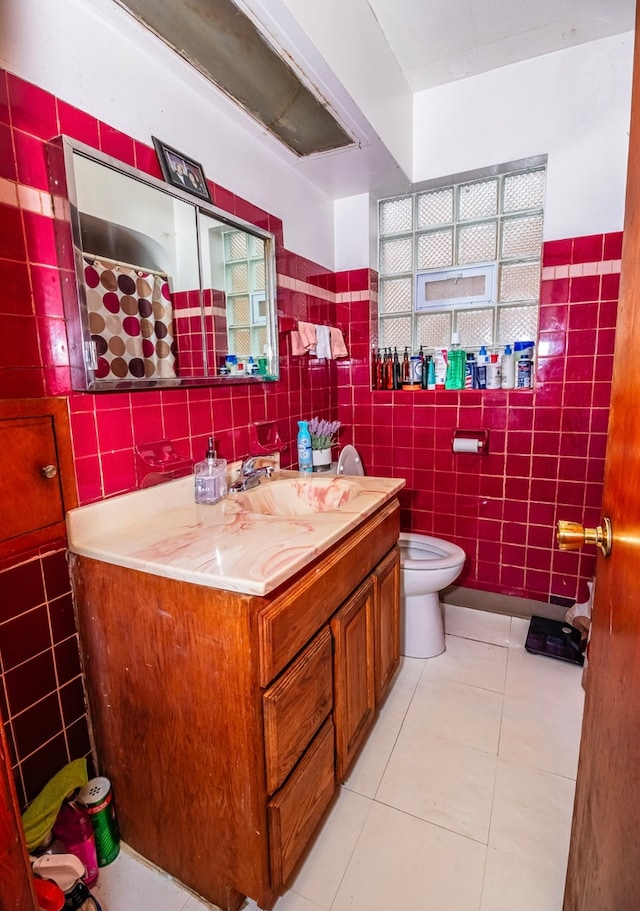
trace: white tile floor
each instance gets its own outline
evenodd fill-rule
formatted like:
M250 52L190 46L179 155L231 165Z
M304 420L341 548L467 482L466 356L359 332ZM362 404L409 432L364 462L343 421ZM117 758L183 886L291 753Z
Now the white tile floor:
M275 906L275 911L385 911L398 908L440 911L561 911L583 703L580 668L556 660L528 654L523 648L529 621L452 606L446 608L447 651L430 660L405 659L380 716L306 859ZM96 893L105 911L197 911L211 907L176 885L169 877L147 867L125 848L116 862L101 871ZM256 911L255 903L246 901L243 911Z

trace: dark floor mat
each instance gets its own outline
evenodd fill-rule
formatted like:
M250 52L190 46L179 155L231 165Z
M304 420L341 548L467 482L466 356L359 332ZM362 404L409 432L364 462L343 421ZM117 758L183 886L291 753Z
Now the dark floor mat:
M536 616L532 616L525 645L525 649L530 653L544 655L580 665L584 664L584 658L581 648L581 636L579 631L566 623Z

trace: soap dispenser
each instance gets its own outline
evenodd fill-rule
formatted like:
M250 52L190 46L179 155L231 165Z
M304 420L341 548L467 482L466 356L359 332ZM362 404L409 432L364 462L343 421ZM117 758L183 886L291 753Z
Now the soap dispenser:
M195 501L199 504L213 505L226 496L227 490L226 475L227 461L217 458L213 443L213 437L209 437L205 459L195 465Z

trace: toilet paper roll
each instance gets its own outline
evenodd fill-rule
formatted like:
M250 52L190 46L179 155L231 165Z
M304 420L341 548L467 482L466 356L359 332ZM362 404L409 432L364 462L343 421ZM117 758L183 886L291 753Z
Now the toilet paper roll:
M465 452L478 454L481 447L481 441L475 438L455 437L453 440L453 452Z

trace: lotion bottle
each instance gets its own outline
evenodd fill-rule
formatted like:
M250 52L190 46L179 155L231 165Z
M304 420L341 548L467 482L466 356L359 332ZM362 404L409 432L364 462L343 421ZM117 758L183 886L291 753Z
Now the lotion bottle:
M515 386L515 358L510 345L506 344L501 360L501 388L506 389L513 389Z
M298 421L298 427L299 429L297 437L298 461L299 471L308 473L313 471L313 462L311 438L307 421Z

